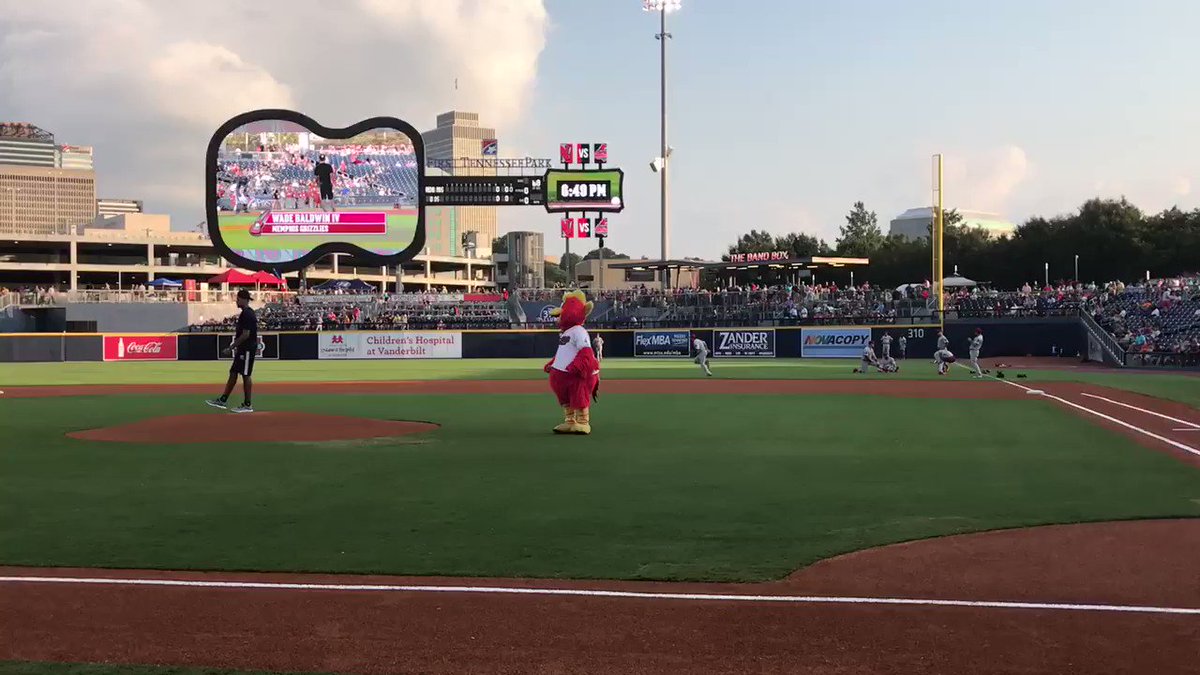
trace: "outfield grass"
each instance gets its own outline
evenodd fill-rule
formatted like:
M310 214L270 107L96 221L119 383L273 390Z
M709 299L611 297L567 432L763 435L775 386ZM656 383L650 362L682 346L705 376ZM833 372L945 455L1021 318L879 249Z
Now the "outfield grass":
M471 359L465 360L359 361L261 361L256 367L255 380L261 382L450 380L455 379L511 380L544 378L542 359ZM224 380L228 364L198 361L159 363L107 363L91 362L6 364L0 375L0 387L49 385L214 383L217 387ZM910 380L940 380L932 365L922 358L901 362L902 373L885 376L877 373L864 376L850 372L859 364L856 360L776 359L712 359L711 363L717 378L752 379L803 379L882 378ZM1030 370L1010 369L1010 373L1023 372L1029 377L1026 383L1067 381L1096 384L1186 403L1200 408L1200 377L1174 374L1093 371L1084 369L1060 370ZM604 362L605 379L685 379L702 377L700 369L687 360L609 359ZM950 370L949 379L970 379L967 370L960 368Z
M11 399L0 406L0 424L6 432L0 464L0 564L33 565L313 571L439 575L757 581L781 577L799 566L846 551L912 539L1005 527L1079 521L1200 515L1200 473L1041 401L954 400L938 401L860 396L607 395L594 408L592 437L555 437L547 432L559 416L548 394L457 396L270 396L270 409L441 422L441 431L408 440L342 443L207 445L117 445L67 439L68 431L186 412L223 416L193 397L147 396Z

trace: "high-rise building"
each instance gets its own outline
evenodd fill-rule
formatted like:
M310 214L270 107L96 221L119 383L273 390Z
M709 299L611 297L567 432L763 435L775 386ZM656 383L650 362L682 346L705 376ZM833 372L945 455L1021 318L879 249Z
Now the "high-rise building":
M506 279L512 288L543 288L545 284L545 262L543 249L544 241L542 232L514 231L506 234L507 255Z
M482 141L496 138L495 129L479 126L479 114L470 112L450 111L437 116L436 128L423 133L427 158L437 160L483 159ZM461 235L468 231L476 231L478 246L475 254L480 257L490 257L492 242L497 236L497 207L449 207L454 230L451 234L450 242L455 255L461 255ZM496 175L495 168L461 167L457 165L447 171L452 175Z
M60 145L58 149L57 161L56 166L59 168L93 170L94 168L93 148L89 146L80 146Z
M96 216L95 173L90 170L0 164L0 234L63 234L79 226L92 222Z
M53 134L34 125L26 123L0 122L0 165L24 166L53 168L57 166L58 151Z
M139 200L105 199L97 199L97 216L111 216L144 213L143 201Z
M74 228L92 221L96 215L95 176L92 166L92 148L57 145L53 134L34 125L26 123L0 122L0 234L63 234Z

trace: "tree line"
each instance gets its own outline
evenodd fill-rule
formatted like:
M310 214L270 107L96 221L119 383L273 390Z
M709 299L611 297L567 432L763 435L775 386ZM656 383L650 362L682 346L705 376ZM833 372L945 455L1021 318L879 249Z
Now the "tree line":
M962 225L962 218L955 210L944 211L943 268L948 276L957 266L959 274L1003 288L1015 288L1027 282L1036 285L1044 282L1048 263L1050 282L1074 280L1077 255L1080 281L1101 283L1119 279L1127 282L1144 277L1147 271L1155 278L1200 272L1200 209L1185 212L1176 207L1148 215L1123 199L1089 199L1074 213L1047 218L1034 217L1018 227L1012 235L992 237L980 229ZM876 214L859 201L854 204L833 245L801 232L777 236L753 229L728 247L728 253L787 251L794 257L829 255L870 258L870 266L855 271L855 282L890 286L927 280L931 275L931 252L929 239L912 240L898 235L883 235ZM818 281L850 282L848 269L820 270ZM747 274L766 283L774 283L783 278L779 271L764 268Z

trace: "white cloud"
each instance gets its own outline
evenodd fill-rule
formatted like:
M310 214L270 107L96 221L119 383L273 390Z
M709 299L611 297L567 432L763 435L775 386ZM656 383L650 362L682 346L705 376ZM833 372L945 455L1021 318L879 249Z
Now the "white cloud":
M1177 196L1182 197L1190 195L1192 191L1192 185L1190 180L1186 177L1176 177L1173 182L1172 189L1173 194Z
M397 115L420 129L432 128L434 114L455 108L480 111L484 122L502 128L516 123L530 97L548 22L543 0L351 0L338 7L323 0L260 1L213 0L203 3L179 3L156 0L60 0L51 3L0 0L0 116L36 123L56 133L62 142L95 145L102 194L146 199L150 208L168 210L187 226L202 217L202 159L210 133L235 113L262 107L293 107L335 127L374 115Z
M955 208L989 211L1004 214L1010 207L1017 190L1031 176L1032 168L1025 150L1019 146L1012 145L981 152L949 153L944 158L944 179L947 204Z

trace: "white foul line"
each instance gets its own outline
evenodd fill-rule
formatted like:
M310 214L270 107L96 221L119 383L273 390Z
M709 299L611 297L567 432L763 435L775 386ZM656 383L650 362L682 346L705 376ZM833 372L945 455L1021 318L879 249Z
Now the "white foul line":
M310 583L109 578L0 576L0 583L57 584L169 587L212 588L216 589L321 591L484 594L593 597L631 599L808 604L886 605L1006 609L1194 615L1200 616L1200 608L1128 605L1000 601L947 600L937 599L878 597L768 595L653 592L578 589L487 586L454 586Z
M1057 401L1077 409L1099 417L1119 425L1170 445L1196 456L1200 456L1200 450L1154 433L1119 419L1045 392L1041 390L1035 390L1008 380L989 375L996 380L1019 388L1030 394L1037 394ZM966 365L957 364L966 369Z
M1200 424L1194 423L1187 420L1181 419L1150 410L1100 396L1085 392L1081 392L1081 395L1103 401L1109 403L1155 416L1185 425L1196 429L1200 429Z

